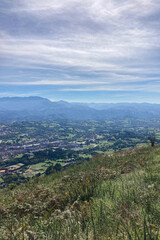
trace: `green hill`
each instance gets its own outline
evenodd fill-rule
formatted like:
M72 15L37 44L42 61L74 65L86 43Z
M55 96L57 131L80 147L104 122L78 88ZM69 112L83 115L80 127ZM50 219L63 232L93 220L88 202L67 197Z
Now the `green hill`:
M0 239L11 239L18 240L22 239L65 240L103 240L108 239L115 240L122 239L153 240L160 239L160 147L149 148L141 148L115 153L111 155L97 155L89 161L71 167L63 171L33 179L26 184L15 187L11 185L9 189L0 190Z

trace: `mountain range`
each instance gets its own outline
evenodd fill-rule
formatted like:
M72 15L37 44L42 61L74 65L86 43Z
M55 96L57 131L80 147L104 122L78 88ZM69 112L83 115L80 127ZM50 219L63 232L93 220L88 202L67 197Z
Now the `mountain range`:
M61 101L55 101L53 102L45 98L39 97L6 97L4 98L0 98L0 122L26 121L30 121L57 120L93 120L106 120L121 119L132 118L147 119L156 118L160 117L160 104L140 103L80 103Z

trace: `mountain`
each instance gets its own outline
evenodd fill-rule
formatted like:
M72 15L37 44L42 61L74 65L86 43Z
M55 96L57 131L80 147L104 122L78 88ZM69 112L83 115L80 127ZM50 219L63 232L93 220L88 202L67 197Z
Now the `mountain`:
M45 98L37 97L7 97L5 98L0 98L0 122L24 121L31 120L35 121L40 120L57 120L61 119L76 120L106 120L132 118L139 118L148 119L153 118L160 117L160 104L138 103L115 103L117 104L109 103L70 103L65 101L61 101L53 102Z
M91 108L86 105L87 106L80 106L70 103L64 101L52 102L47 99L39 97L17 97L11 98L13 97L5 98L0 98L0 122L9 122L14 121L33 120L35 121L40 120L55 120L62 119L81 120L85 120L92 119L95 114L96 116L97 110Z
M52 103L47 99L39 97L6 97L4 98L0 98L0 111L22 111L26 110L32 111L30 110L37 111L39 109L41 109L43 112L43 109L52 105Z

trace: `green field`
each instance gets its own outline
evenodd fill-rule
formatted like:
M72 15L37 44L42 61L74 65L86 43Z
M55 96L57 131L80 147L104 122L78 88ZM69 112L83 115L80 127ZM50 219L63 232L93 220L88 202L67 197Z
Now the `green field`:
M3 180L0 176L0 183L4 182L3 181Z

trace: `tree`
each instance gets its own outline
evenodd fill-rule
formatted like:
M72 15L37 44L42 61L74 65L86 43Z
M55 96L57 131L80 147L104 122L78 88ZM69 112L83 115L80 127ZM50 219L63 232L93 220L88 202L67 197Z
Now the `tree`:
M55 172L55 171L58 172L56 171L61 171L62 169L62 167L60 163L56 163L55 166L52 165L47 168L45 172L46 175L49 175Z
M46 169L45 174L48 175L50 174L53 173L53 166L50 166Z
M151 144L152 147L154 147L156 139L156 137L155 133L151 133L149 136L149 140Z
M57 163L56 163L54 167L52 168L57 171L61 171L62 167L61 164Z

